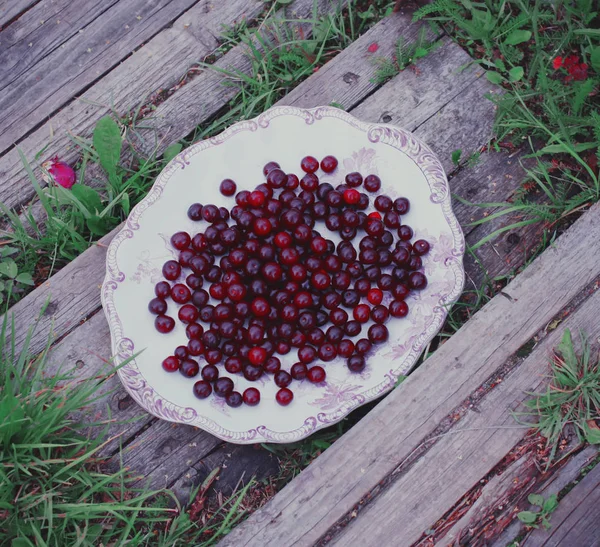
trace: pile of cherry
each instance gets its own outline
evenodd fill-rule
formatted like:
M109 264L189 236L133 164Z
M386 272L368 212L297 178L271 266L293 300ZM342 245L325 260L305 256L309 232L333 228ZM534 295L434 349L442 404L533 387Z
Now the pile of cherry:
M259 404L261 392L252 386L242 394L235 390L232 378L222 375L217 365L222 362L227 373L241 375L254 382L267 372L279 388L276 399L279 404L288 405L294 397L289 387L293 380L320 383L327 377L322 364L343 356L350 371L361 372L366 366L365 358L375 344L385 343L390 335L385 324L390 317L401 318L409 313L405 300L411 291L426 288L427 280L422 270L421 256L430 250L426 240L412 242L413 230L401 220L411 206L406 198L393 199L381 194L374 199L375 212L366 213L370 203L369 195L357 189L362 186L367 192L378 193L382 183L377 175L365 176L350 172L336 188L326 182L320 182L316 172L334 173L339 162L331 155L320 162L309 156L302 160L303 179L285 173L275 161L266 164L263 171L267 181L252 191L236 191L236 182L223 179L219 189L224 196L235 196L236 205L230 210L212 205L191 204L187 214L191 220L208 222L210 226L192 236L186 232L174 233L170 242L179 252L178 259L165 262L162 272L166 280L158 283L149 306L158 332L167 333L175 328L175 320L167 314L167 298L180 305L177 318L186 325L187 345L180 345L162 362L163 369L192 378L202 374L192 389L200 400L214 393L232 407ZM278 355L288 354L294 347L298 360L288 371L282 369ZM320 221L332 232L337 232L342 240L336 245L314 228ZM358 249L351 243L360 234ZM199 357L207 361L200 371ZM366 336L353 341L366 328Z

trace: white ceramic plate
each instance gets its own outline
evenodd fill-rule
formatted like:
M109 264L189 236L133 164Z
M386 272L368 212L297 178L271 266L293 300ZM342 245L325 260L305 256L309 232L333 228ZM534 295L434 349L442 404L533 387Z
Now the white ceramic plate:
M349 412L391 390L399 376L407 373L444 321L449 306L461 295L464 279L463 267L464 237L452 211L448 184L441 164L431 150L407 131L388 125L365 123L332 106L307 110L290 107L274 107L254 120L238 123L220 135L198 143L178 155L161 173L147 197L132 211L123 228L108 247L106 276L102 289L102 301L110 327L116 366L140 353L118 371L125 388L140 406L161 419L202 427L219 438L235 443L277 442L284 443L297 441L344 418ZM266 375L257 382L263 399L257 407L230 408L217 396L198 401L191 392L195 380L164 372L160 364L178 345L188 343L180 322L168 336L155 332L154 317L146 311L155 283L162 279L162 263L177 256L168 239L180 229L193 233L200 227L185 214L191 202L211 203L231 209L234 201L219 194L219 184L224 177L237 181L238 190L251 189L263 182L262 167L267 161L278 161L286 172L300 173L299 162L306 154L321 158L331 153L340 160L338 169L329 176L319 172L321 181L341 182L349 171L380 175L383 192L392 197L407 196L412 208L402 221L414 228L416 238L426 238L431 244L431 252L424 257L424 270L430 282L425 290L408 297L409 316L388 321L390 340L371 354L362 374L351 373L340 358L326 365L327 379L322 385L293 382L294 400L288 407L281 407L275 402L276 385ZM280 358L286 370L295 362L295 350ZM239 376L233 379L239 392L252 384ZM168 314L176 318L175 304L170 300ZM317 228L333 239L332 234L323 226Z

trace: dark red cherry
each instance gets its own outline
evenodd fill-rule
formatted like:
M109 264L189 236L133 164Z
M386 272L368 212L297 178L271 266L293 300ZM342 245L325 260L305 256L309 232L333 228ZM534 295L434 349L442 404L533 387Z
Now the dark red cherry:
M427 278L423 273L419 272L411 272L409 275L409 285L412 289L419 290L424 289L427 285Z
M428 253L430 249L430 247L429 243L425 240L418 240L413 243L413 252L419 256L424 255Z
M322 367L318 366L312 366L307 372L306 378L312 383L320 383L324 381L326 377L326 372Z
M368 191L372 193L380 191L381 186L381 182L380 178L376 175L371 174L366 177L364 181L364 188Z
M251 406L257 406L260 402L260 394L259 390L253 387L250 387L245 390L243 394L243 400L246 405Z
M338 161L334 156L328 155L323 158L320 165L321 165L321 169L326 173L331 173L336 169L338 165Z
M298 380L302 380L306 378L307 370L308 370L306 364L301 362L293 364L290 370L290 373L293 379Z
M319 162L313 156L307 156L302 159L301 164L301 169L307 173L313 173L317 171L319 167Z
M370 341L375 344L380 344L387 341L389 337L389 333L388 329L383 325L379 324L375 324L368 328L368 336Z
M366 363L364 357L361 355L353 355L348 359L347 363L348 369L354 372L361 372L365 367Z
M408 314L409 308L405 301L400 300L396 300L391 302L389 308L390 313L392 316L397 318L404 317Z
M189 378L197 376L199 372L199 364L195 361L191 359L186 359L181 362L179 370L182 375Z
M348 174L347 174L345 178L345 182L349 187L354 188L360 186L363 182L363 178L361 174L357 172L352 172Z
M160 298L153 298L148 305L148 309L152 314L159 315L164 315L168 309L167 303L164 299Z
M195 383L193 388L193 392L196 397L200 399L205 399L211 395L213 390L211 384L203 380L202 380Z
M224 179L220 185L220 191L222 195L230 197L234 195L237 189L237 185L233 180L229 179Z
M162 271L164 277L168 280L176 280L181 273L181 267L178 262L174 261L175 260L171 260L166 262L163 266Z
M161 333L169 333L174 329L175 325L175 320L169 316L163 315L158 315L155 320L155 329Z
M170 356L163 360L162 365L163 369L168 372L175 372L179 370L180 364L180 360L175 356Z
M286 371L281 370L274 374L274 381L277 386L281 388L285 388L290 384L292 380L292 376Z
M226 394L225 400L227 405L233 408L235 408L241 406L243 402L243 395L236 391L232 391L232 392L227 395Z
M214 390L215 394L221 397L225 397L226 396L233 391L234 386L233 382L230 378L226 377L221 377L214 383Z
M282 406L287 406L292 402L293 398L293 393L290 389L286 388L282 388L277 392L276 397L276 401Z
M176 249L181 251L188 248L191 243L191 239L190 235L186 232L181 231L174 234L171 238L171 243Z
M200 203L195 203L190 206L187 212L188 217L192 220L194 221L198 221L202 220L202 213L203 207Z

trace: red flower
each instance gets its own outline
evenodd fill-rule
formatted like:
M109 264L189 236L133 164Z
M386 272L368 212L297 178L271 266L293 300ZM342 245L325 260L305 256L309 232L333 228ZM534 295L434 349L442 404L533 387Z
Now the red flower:
M569 73L575 81L579 81L586 80L588 75L588 65L584 63L579 64L575 65L569 69Z
M556 71L558 69L562 66L563 62L563 59L560 55L553 60L553 67Z
M568 70L579 63L579 56L575 55L570 55L566 57L565 57L564 61L563 66Z
M379 45L375 42L373 43L371 43L368 47L368 52L370 53L374 53L379 49Z
M75 172L71 166L56 157L43 163L42 167L45 171L42 178L48 183L52 182L69 190L75 184L76 180Z

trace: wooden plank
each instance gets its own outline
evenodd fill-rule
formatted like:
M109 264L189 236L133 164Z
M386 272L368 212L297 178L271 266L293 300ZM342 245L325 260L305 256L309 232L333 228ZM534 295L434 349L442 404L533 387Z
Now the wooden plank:
M595 445L588 445L582 450L567 459L567 463L556 471L551 469L548 477L542 476L542 482L533 486L526 494L535 493L547 498L551 495L558 494L567 486L576 482L580 477L582 469L598 456L599 447ZM521 538L521 544L526 543L527 528L516 516L514 502L503 507L503 514L508 519L512 519L512 523L505 528L497 537L489 536L488 544L492 547L505 547L518 538ZM460 537L468 542L472 536L471 531L482 527L482 523L476 519L462 520L462 531L458 524L445 536L450 540ZM523 497L524 503L519 502L518 509L523 510L531 509L540 510L529 505L524 495ZM521 482L521 476L517 474L514 478L514 487L519 489Z
M276 544L310 544L317 541L364 496L393 473L394 469L420 446L424 439L433 432L444 418L482 384L545 324L552 318L600 273L599 237L600 233L600 205L596 205L522 274L493 299L415 371L406 381L383 400L347 434L340 439L273 499L225 539L223 545ZM541 286L554 297L540 300L538 290ZM442 370L444 382L432 382Z
M560 502L558 508L551 516L551 530L539 529L534 531L523 544L524 547L557 547L561 546L598 547L600 543L600 465L596 465Z
M110 0L106 2L99 2L92 0L82 0L78 2L67 0L42 0L0 33L0 73L4 74L0 86L0 91L9 92L12 85L29 70L35 70L33 67L54 51L80 32L85 32L85 28L107 9L114 5L119 0ZM0 105L4 101L0 99Z
M79 153L71 144L70 135L89 136L98 119L114 110L124 115L141 104L147 97L160 90L171 88L186 71L194 60L201 60L218 46L217 38L222 31L222 25L230 25L244 17L251 22L265 7L261 0L232 0L216 4L209 0L202 0L167 28L158 34L74 101L69 104L19 144L25 156L31 160L43 148L44 152L35 168L47 159L58 155L67 162L74 162ZM28 202L35 194L25 172L17 151L13 149L0 158L0 195L5 204L12 207ZM38 179L41 172L37 169Z
M414 42L420 31L421 25L413 24L410 16L397 13L385 18L319 69L318 72L302 83L280 100L278 104L305 108L328 104L334 102L340 105L347 111L356 110L358 117L362 116L359 104L381 85L374 82L377 70L377 59L390 58L394 53L397 41L401 36L409 43ZM374 43L378 45L377 54L368 52L369 45ZM452 49L451 57L455 57L458 49L465 55L460 48ZM363 117L376 121L380 121L369 114ZM423 111L424 105L419 104L419 112ZM453 83L448 81L447 85L452 89ZM432 98L433 102L439 102L439 98ZM447 46L447 39L442 44ZM435 37L430 33L430 39ZM425 58L421 62L428 62Z
M140 138L138 149L143 154L161 153L169 143L188 135L200 124L218 113L238 92L240 88L231 85L231 80L227 79L222 73L215 70L207 70L198 77L192 80L175 94L160 104L152 113L150 128L137 132ZM339 0L321 0L316 3L312 0L297 0L291 7L296 19L304 19L313 18L315 14L319 15L336 12L340 5ZM241 45L234 48L213 65L219 69L247 73L252 69L246 46ZM312 27L308 24L297 24L293 30L297 34L301 31L303 38L309 38Z
M1 29L15 18L24 13L40 0L2 0L0 3L0 29Z
M419 539L424 531L441 517L470 489L501 461L514 445L529 434L529 427L517 424L512 412L522 410L522 403L531 397L528 393L544 391L546 387L549 356L553 348L559 343L566 327L576 334L582 328L593 340L600 336L600 323L596 320L600 302L600 292L596 292L557 329L544 338L528 358L506 377L452 428L427 453L364 508L357 519L350 521L333 543L340 546L361 544L374 545L383 544L385 538L393 536L399 545L410 545ZM535 316L532 320L539 329L545 327ZM545 297L538 291L536 295L538 300Z
M150 3L146 0L130 0L126 2L118 2L102 13L91 23L87 25L82 33L78 32L30 68L6 89L0 97L0 151L4 151L27 135L30 131L107 72L119 64L123 59L173 21L183 12L195 4L197 0L160 0ZM4 200L3 191L0 198Z

